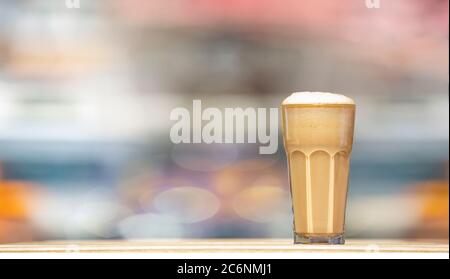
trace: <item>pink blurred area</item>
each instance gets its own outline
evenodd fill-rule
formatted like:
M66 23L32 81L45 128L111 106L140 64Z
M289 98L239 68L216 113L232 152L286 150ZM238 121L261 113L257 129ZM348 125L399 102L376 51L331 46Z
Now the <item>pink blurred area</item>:
M406 63L421 65L440 64L441 59L448 60L448 46L439 42L448 38L449 1L443 0L432 0L428 1L416 0L380 1L380 8L367 8L365 0L342 1L314 0L290 0L286 1L266 0L234 0L230 1L184 0L173 1L117 0L113 6L114 12L127 23L145 26L159 26L164 27L177 26L203 28L228 28L246 31L253 31L284 34L290 36L315 36L338 40L330 43L364 56L373 61L393 67L410 67ZM446 66L441 67L425 67L431 71L435 71L443 79L449 74ZM428 57L422 57L425 52ZM350 47L345 45L350 42Z
M175 1L115 0L113 7L114 11L120 16L131 22L150 25L158 24L165 25L200 26L208 27L215 26L235 26L239 28L253 27L262 29L275 26L287 28L300 28L314 32L321 31L337 35L351 31L360 32L369 26L373 27L371 35L381 37L388 35L402 37L422 35L423 36L445 36L448 30L448 1L438 0L425 1L417 0L380 1L380 9L368 8L365 0L345 1L347 2L320 0L289 0L280 2L275 0L219 0L215 1L201 0L179 0Z

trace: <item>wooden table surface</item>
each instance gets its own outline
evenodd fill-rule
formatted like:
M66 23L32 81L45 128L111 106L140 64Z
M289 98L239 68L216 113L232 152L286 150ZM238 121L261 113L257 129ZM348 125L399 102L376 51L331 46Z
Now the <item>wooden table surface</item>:
M224 253L340 253L373 253L377 252L392 253L449 253L449 248L448 241L413 241L391 240L347 240L346 245L293 245L290 239L197 239L193 240L164 240L130 241L119 240L115 241L59 241L26 243L0 244L0 253L117 253Z

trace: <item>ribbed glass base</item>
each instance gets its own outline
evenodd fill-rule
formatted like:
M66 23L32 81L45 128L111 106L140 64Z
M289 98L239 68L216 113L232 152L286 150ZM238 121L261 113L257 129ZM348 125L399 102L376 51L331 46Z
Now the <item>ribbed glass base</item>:
M328 244L332 245L337 244L344 244L345 242L344 235L342 234L306 234L294 233L294 244Z

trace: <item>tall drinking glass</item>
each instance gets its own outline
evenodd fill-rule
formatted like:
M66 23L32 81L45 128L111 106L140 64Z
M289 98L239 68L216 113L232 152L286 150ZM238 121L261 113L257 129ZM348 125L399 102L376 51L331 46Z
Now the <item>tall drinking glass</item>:
M350 158L353 140L355 112L355 104L353 100L342 95L328 93L310 92L297 92L285 99L282 104L282 117L284 145L286 151L289 169L289 175L294 217L294 243L313 243L344 244L344 229Z

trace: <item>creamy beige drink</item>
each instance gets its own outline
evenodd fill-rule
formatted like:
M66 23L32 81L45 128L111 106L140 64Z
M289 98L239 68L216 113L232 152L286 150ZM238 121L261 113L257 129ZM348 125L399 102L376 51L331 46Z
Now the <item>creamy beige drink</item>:
M355 104L353 100L345 96L336 94L313 92L300 92L294 93L282 102L282 116L284 144L288 160L290 184L293 204L295 243L321 243L340 244L344 243L344 225L350 156L352 148L355 112Z

